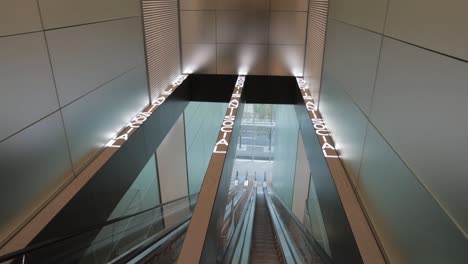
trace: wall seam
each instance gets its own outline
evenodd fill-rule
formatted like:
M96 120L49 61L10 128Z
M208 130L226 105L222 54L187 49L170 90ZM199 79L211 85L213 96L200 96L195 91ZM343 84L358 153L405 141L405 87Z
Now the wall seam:
M45 31L43 29L41 30L30 31L26 32L18 33L3 35L0 36L0 39L10 37L20 36L23 35L32 34L37 33Z
M99 90L106 85L119 78L130 72L135 69L141 65L135 65L124 72L119 74L111 79L102 84L95 88L83 94L69 102L61 106L61 109L63 109L82 99L87 96Z
M362 27L352 24L335 18L331 18L329 19L334 20L347 25L360 29L383 36L385 38L393 39L393 40L401 42L418 48L443 56L448 57L452 59L467 63L468 63L468 60L464 59L451 55L435 50L406 41L398 38L383 34L383 33L378 32Z
M44 42L46 47L49 64L50 69L57 101L58 107L59 107L58 111L60 114L60 118L62 125L65 141L66 146L68 154L68 158L70 163L70 166L73 172L73 178L76 178L77 174L77 172L73 162L68 134L65 124L65 120L63 114L59 94L57 87L56 79L49 46L47 37L46 32L45 30L41 31L43 32ZM44 25L42 13L39 2L39 0L36 0L39 16L42 28L44 29Z
M69 25L67 26L56 27L48 28L44 28L44 31L48 31L64 29L76 27L91 25L103 23L112 22L122 20L130 19L134 18L138 18L138 16L127 16L129 17L124 17L112 19L98 21L85 23ZM42 21L42 18L41 19Z

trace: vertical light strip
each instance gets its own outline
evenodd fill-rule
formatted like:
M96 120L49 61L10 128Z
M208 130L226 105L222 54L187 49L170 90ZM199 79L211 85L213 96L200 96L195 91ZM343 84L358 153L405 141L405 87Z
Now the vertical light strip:
M181 58L180 49L179 19L178 0L142 0L142 6L144 29L146 48L149 83L151 100L154 101L161 93L164 89L170 85L172 81L178 77L181 73L180 56Z

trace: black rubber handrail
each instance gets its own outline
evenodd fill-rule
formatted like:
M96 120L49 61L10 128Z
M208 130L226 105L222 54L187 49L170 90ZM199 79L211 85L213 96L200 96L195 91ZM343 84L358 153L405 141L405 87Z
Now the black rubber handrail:
M255 201L252 198L256 192L256 188L251 188L250 192L246 195L248 195L248 201L246 201L246 204L241 214L240 220L241 219L242 219L240 223L236 226L232 236L227 245L224 253L222 257L221 256L222 262L223 263L231 263L234 253L235 249L238 245L240 238L241 240L240 233L245 223L248 212L251 208L253 206L255 206L255 204L251 204Z
M82 234L98 230L108 225L128 219L133 217L162 207L172 203L177 202L181 200L197 196L199 193L193 194L182 197L166 202L145 210L132 214L112 219L103 223L95 225L74 233L56 238L50 239L31 246L26 247L22 249L0 256L0 263L9 260L13 259L38 250L67 240L82 235Z
M293 220L294 224L300 231L304 236L306 240L311 247L320 257L323 262L327 264L333 264L333 261L328 255L325 251L310 233L305 229L303 225L296 217L289 208L286 207L284 203L280 200L276 194L271 195L268 193L269 196L274 207L276 208L280 207L279 209L287 215L287 217ZM277 211L281 218L281 212Z
M146 250L156 243L158 241L170 235L175 231L185 224L191 220L192 216L190 216L183 220L182 220L168 228L163 230L155 236L151 237L144 241L141 245L134 249L129 250L129 251L113 260L108 261L108 263L113 264L124 264L129 262L133 259L137 257L141 254L144 254ZM175 237L171 240L169 240L153 250L152 250L150 254L155 255L159 254L162 249L166 248L168 244L170 244L173 240L178 238L179 236L184 234L188 228L188 225L182 229L175 233Z

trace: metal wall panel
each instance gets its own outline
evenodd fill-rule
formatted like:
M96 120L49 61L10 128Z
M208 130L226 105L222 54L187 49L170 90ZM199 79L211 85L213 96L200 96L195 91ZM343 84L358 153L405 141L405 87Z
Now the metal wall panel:
M388 5L387 21L385 31L386 35L446 54L468 61L468 28L467 30L468 18L467 14L468 6L468 1L458 0L450 0L441 2L434 0L415 0L411 1L397 0L391 0Z
M271 10L278 11L302 11L307 12L308 8L309 0L271 0Z
M214 11L181 11L181 23L182 43L187 44L211 44L216 43L215 13Z
M333 82L335 86L345 90L366 116L369 114L372 97L373 93L382 38L380 34L361 29L335 20L330 20L328 24L326 57L327 61L324 66L326 69L325 71L329 77L329 81ZM350 68L355 68L360 70L350 70Z
M270 31L269 35L270 49L269 74L274 75L303 76L306 37L307 17L307 12L271 12L270 17Z
M467 244L468 217L466 204L467 168L465 164L468 146L464 139L468 132L465 120L467 109L464 100L467 96L466 81L467 64L464 57L466 37L466 28L462 27L466 2L457 1L441 4L435 1L405 1L333 0L330 4L329 35L327 39L320 107L330 128L340 155L354 179L365 208L388 258L390 263L462 263L468 258L466 250ZM362 147L362 158L357 154ZM368 129L363 131L367 119ZM428 223L419 219L432 219Z
M302 76L303 72L304 55L304 51L305 47L298 45L270 45L269 64L269 75L292 76Z
M358 189L360 195L382 244L386 251L390 263L428 263L432 264L445 263L465 263L468 258L468 240L447 215L438 205L433 198L421 184L373 126L369 126L366 140Z
M384 28L386 9L387 11L387 2L390 0L330 0L330 17L332 18L358 27L367 29L375 32L382 33Z
M121 20L99 23L75 27L47 31L46 34L58 93L61 105L64 106L122 74L135 66L143 64L145 60L143 46L142 24L140 18L130 18Z
M149 102L144 57L139 1L127 0L101 0L67 1L45 0L32 1L24 0L12 2L4 0L0 4L0 34L19 34L0 38L0 120L3 124L0 130L1 158L1 171L14 175L15 179L0 185L0 193L10 195L6 207L18 205L16 213L10 210L7 216L2 215L1 230L13 231L10 226L4 225L8 220L20 225L25 218L13 218L17 215L32 216L36 207L50 198L54 190L68 177L74 163L78 172L90 153L96 152L126 123ZM59 96L65 105L86 94L82 99L59 110ZM120 75L137 66L139 74ZM67 144L73 147L73 162ZM44 23L45 33L42 28L39 15ZM57 81L58 89L55 88L54 77ZM63 121L68 126L65 133ZM100 86L106 83L113 87ZM0 245L5 241L0 236ZM2 152L7 145L8 152Z
M310 0L309 6L306 49L304 71L304 79L308 82L311 95L318 101L320 90L322 71L323 59L325 44L325 39L328 11L328 0Z
M179 13L178 0L165 0L161 1L149 0L143 0L142 3L147 62L150 91L150 95L153 100L181 74L181 47L179 29Z
M246 68L251 72L257 74L270 74L291 75L293 71L299 76L303 75L304 52L298 52L296 48L273 48L272 52L269 46L278 44L295 45L305 47L306 39L307 11L307 1L301 0L294 1L282 0L271 1L267 0L241 0L237 1L227 0L210 1L206 0L189 1L181 1L182 33L183 73L223 73L236 74ZM253 48L261 53L256 56L254 54L251 59L241 58L234 58L250 52ZM266 46L266 51L256 46L238 44L261 44ZM213 46L202 44L218 44L214 50L210 50ZM267 68L272 70L264 70L265 52ZM284 50L285 54L276 54ZM250 61L245 65L245 60Z
M269 6L270 6L269 0L238 0L234 1L230 0L217 0L217 10L269 10Z
M468 153L468 142L464 139L468 133L468 105L465 100L468 96L468 90L466 85L468 81L468 63L418 48L408 44L388 38L384 38L379 69L375 88L371 114L371 121L383 136L402 158L425 186L466 233L468 232L468 204L464 201L467 193L468 179L468 168L466 164Z
M271 12L270 23L270 44L276 44L299 45L304 45L306 41L307 14L306 12Z
M237 44L217 44L217 51L218 59L217 70L218 74L253 75L267 75L268 55L268 45Z
M217 11L216 14L217 19L216 22L216 33L217 43L232 43L230 44L238 43L261 44L268 44L269 11Z
M180 4L180 10L216 10L216 4L217 0L179 0Z
M141 66L134 68L96 90L67 106L63 110L63 114L69 142L70 150L74 166L78 170L87 164L106 143L148 103L148 94L145 67Z
M2 0L0 3L0 36L16 34L29 32L38 31L42 30L42 27L38 8L36 0ZM21 16L17 15L21 12Z
M216 52L216 44L182 44L183 54L183 72L189 74L193 73L197 73L216 74L217 67L216 60L217 55Z
M139 1L131 0L82 0L78 1L74 0L38 0L45 29L57 28L82 24L119 19L122 18L140 16L140 6Z
M4 239L6 235L19 225L47 199L50 194L65 181L73 175L71 164L69 157L60 113L57 112L31 126L10 138L0 143L0 168L2 175L0 178L0 187L1 185L0 198L2 205L0 208L0 242Z
M58 109L58 103L44 37L42 32L0 38L0 124L0 141Z

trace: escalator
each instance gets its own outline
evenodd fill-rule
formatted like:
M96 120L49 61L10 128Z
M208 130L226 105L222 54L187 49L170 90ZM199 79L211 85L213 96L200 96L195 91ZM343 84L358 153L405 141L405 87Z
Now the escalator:
M27 247L21 250L0 257L0 263L87 263L176 263L180 252L198 195L196 194L177 199L137 213L113 219L102 224L79 232ZM223 228L222 239L225 243L222 256L217 263L304 263L321 264L333 263L327 255L310 236L303 226L281 202L278 198L268 192L266 188L246 188L236 187L229 192L230 199L225 209L225 219L226 223Z
M314 239L305 227L279 199L265 188L259 187L254 189L250 194L250 203L246 203L244 209L243 218L238 223L234 232L239 235L233 235L220 263L297 263L328 264L333 262L327 254Z
M278 250L278 246L267 205L265 195L263 191L257 191L256 195L256 199L254 221L254 227L252 239L252 246L250 259L250 263L282 263L280 251Z
M95 227L39 244L29 246L24 249L0 257L0 264L7 263L84 263L176 263L180 252L198 195L196 194L177 199L134 214L113 219ZM245 188L238 186L229 191L229 197L225 212L222 239L226 252L217 263L304 263L321 264L333 263L324 251L286 207L274 194L268 192L266 188ZM168 218L172 218L172 223L167 222ZM93 238L91 243L89 237Z

